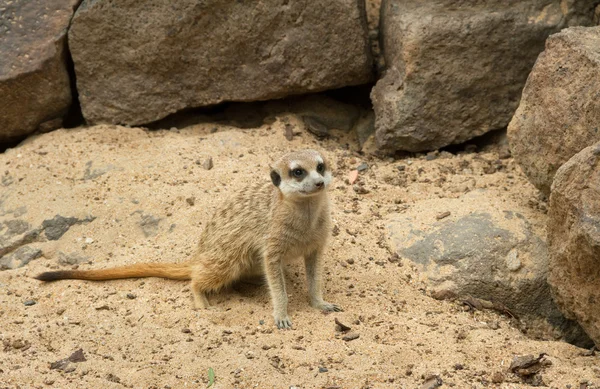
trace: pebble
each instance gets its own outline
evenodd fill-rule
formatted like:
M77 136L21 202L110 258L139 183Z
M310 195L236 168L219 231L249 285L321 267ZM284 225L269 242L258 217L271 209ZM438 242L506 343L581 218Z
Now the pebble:
M367 163L364 162L362 163L355 169L359 172L361 172L367 170L369 167Z
M353 185L353 190L358 194L366 194L370 193L370 191L362 186L358 185Z
M195 204L195 197L188 197L190 198L186 198L186 202L191 206L194 206Z
M430 375L426 377L421 389L434 389L440 387L443 383L440 377L436 375Z
M347 342L354 340L359 338L361 336L357 333L350 333L342 337L343 340Z
M22 303L26 306L32 306L36 304L37 302L34 300L27 300Z
M131 293L127 293L126 296L129 299L135 299L137 296L135 294Z
M357 171L359 170L353 170L349 172L348 177L348 182L352 185L357 181L359 172Z
M211 170L212 169L214 165L213 166L213 161L212 157L208 157L203 163L202 165L204 169L209 170Z
M439 220L443 219L451 215L451 212L447 211L441 213L436 216L436 219Z
M319 373L323 373L328 372L328 369L324 367L319 367Z

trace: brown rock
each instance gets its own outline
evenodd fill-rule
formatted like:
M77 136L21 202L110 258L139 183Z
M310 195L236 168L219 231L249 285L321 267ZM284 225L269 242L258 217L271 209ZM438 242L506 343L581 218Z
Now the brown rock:
M80 0L17 0L3 4L0 19L0 142L26 135L35 131L40 127L55 127L66 113L72 101L69 77L66 62L66 35L70 20ZM43 125L48 122L52 124Z
M508 128L509 141L514 156L532 183L546 195L550 195L550 188L555 173L559 167L584 148L600 140L600 81L597 76L600 71L600 27L592 28L570 28L548 38L546 49L539 57L523 91L521 103Z
M247 101L262 100L365 83L371 79L371 57L369 52L364 2L358 0L298 2L281 3L276 1L248 2L210 0L199 3L193 0L176 1L154 0L151 7L144 2L132 0L113 1L105 0L90 1L86 0L75 15L69 34L69 43L74 61L83 114L90 123L107 122L133 125L155 121L184 108L205 106L227 101Z
M387 151L404 150L416 152L435 149L451 144L463 142L492 130L506 127L517 108L522 88L538 55L543 49L546 38L568 24L592 24L593 6L576 2L561 8L562 2L541 0L519 1L472 0L460 2L449 0L427 1L411 0L407 1L383 0L381 15L381 29L383 48L387 69L371 93L376 116L375 126L377 143L380 148Z
M594 145L583 150L574 156L557 171L552 187L549 210L548 239L550 258L550 272L548 280L557 303L566 316L577 320L597 346L600 345L600 311L598 307L600 300L600 226L600 141Z

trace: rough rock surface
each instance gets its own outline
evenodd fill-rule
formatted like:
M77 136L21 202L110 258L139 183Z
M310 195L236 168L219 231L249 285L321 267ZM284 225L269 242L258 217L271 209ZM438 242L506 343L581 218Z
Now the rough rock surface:
M411 261L422 270L421 277L429 286L431 294L440 298L473 297L489 301L505 307L517 317L527 319L529 332L541 334L549 331L569 342L581 345L589 345L589 339L575 322L565 319L550 297L549 285L546 280L548 273L548 254L544 236L543 223L532 223L525 218L518 204L494 198L487 190L478 190L450 202L437 200L424 202L404 213L389 216L388 230L400 257ZM434 219L422 218L425 208L436 210L440 216Z
M74 10L81 0L17 0L0 4L0 142L23 136L33 132L45 123L52 127L59 128L72 100L66 57L66 40L67 30Z
M200 2L191 0L179 1L156 0L149 3L129 0L115 2L107 0L85 0L76 13L69 34L69 43L75 65L77 84L84 116L89 123L107 122L133 125L152 122L185 108L205 106L227 101L245 101L262 100L365 83L371 79L372 63L368 42L364 2L356 0L316 1L307 3L270 1L260 2L219 1L215 0Z
M518 106L522 88L532 67L548 36L571 24L591 24L594 2L568 2L539 0L525 1L486 1L476 0L459 2L449 0L427 1L410 1L384 0L381 9L381 30L384 55L387 69L371 93L376 115L376 136L379 147L389 151L401 150L414 151L432 150L455 143L460 143L492 130L506 127Z
M552 193L550 199L548 230L548 240L550 255L550 271L549 281L554 295L559 306L567 316L576 319L596 344L600 347L600 182L600 142L583 150L574 156L557 171L552 187Z
M546 44L546 49L539 57L526 83L520 104L508 128L509 139L512 152L531 182L545 194L549 195L554 175L559 167L584 148L600 140L600 80L598 76L600 72L600 27L587 28L575 27L564 30L550 37Z

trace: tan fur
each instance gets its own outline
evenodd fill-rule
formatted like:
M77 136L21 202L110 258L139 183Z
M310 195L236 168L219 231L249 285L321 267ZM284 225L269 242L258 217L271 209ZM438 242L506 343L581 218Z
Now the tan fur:
M272 182L258 183L237 193L217 210L202 232L197 252L191 260L182 264L140 264L103 270L49 272L41 274L36 278L47 281L71 278L75 279L96 280L141 277L160 277L174 279L190 279L196 308L208 307L206 293L216 291L244 277L264 273L269 286L276 325L280 328L286 328L292 325L287 313L287 295L283 269L285 262L298 257L304 257L311 306L322 310L339 311L339 306L324 301L322 295L323 266L321 257L331 228L329 202L326 191L331 179L330 168L322 155L314 150L304 150L287 154L277 161L272 168ZM302 168L307 173L302 179L292 176L292 168ZM323 163L326 169L321 172L316 171L319 163Z

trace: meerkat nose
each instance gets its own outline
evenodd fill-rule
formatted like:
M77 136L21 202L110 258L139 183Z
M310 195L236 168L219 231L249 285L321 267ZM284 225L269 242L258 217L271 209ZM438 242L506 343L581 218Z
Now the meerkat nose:
M315 183L316 187L321 188L323 187L324 183L323 181L319 181Z

